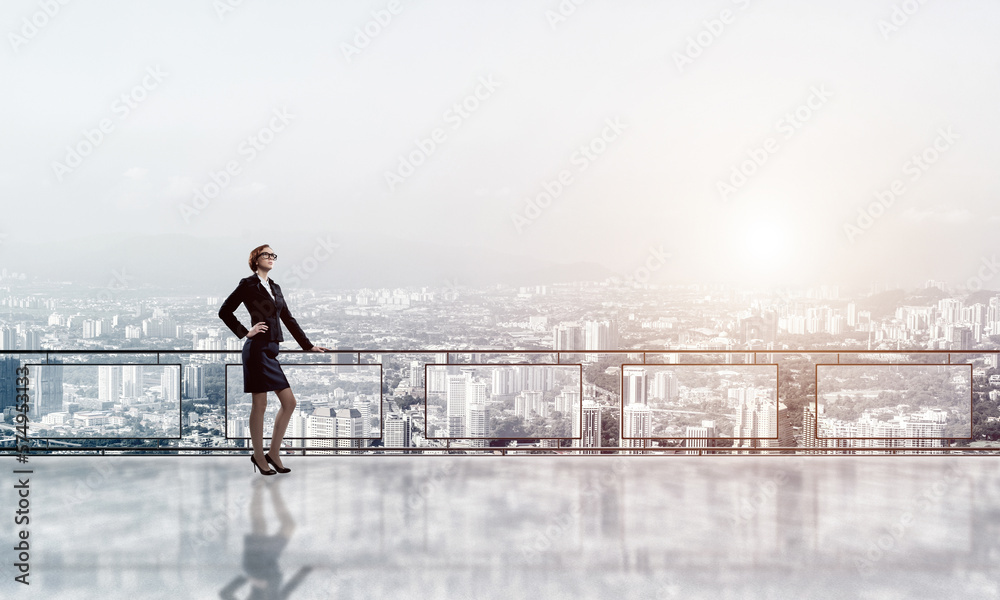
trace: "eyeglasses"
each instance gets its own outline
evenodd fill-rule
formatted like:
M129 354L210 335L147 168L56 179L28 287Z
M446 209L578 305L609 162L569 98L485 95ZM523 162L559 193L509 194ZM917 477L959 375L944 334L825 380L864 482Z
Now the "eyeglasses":
M276 260L278 257L278 255L273 253L261 253L259 256L262 258L269 258L272 260Z

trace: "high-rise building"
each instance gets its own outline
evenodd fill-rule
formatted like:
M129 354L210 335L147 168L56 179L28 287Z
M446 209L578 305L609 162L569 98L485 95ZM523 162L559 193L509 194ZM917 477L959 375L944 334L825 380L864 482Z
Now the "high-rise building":
M397 413L388 416L385 421L385 429L383 439L386 448L406 448L411 446L411 424L409 419L403 417ZM388 453L401 453L405 451L396 450L394 451L385 451Z
M777 408L775 398L766 396L760 388L754 390L753 397L748 392L746 400L736 408L736 422L733 433L733 438L745 438L734 440L734 447L743 448L753 448L777 446L776 439L766 438L777 438ZM753 453L756 451L748 450L739 453Z
M122 396L126 398L136 398L142 396L143 392L143 367L140 365L124 365L121 367L122 387Z
M16 330L5 325L0 327L0 350L16 350Z
M103 402L111 402L118 405L121 396L122 386L122 376L121 367L116 365L103 365L98 367L99 373L99 399Z
M344 448L355 449L364 447L362 436L362 420L360 411L354 408L345 408L335 409L328 407L320 407L312 410L311 414L306 414L304 421L305 436L309 438L337 438L335 439L306 439L304 445L309 448ZM336 450L336 453L353 453L357 450ZM317 453L333 453L321 451Z
M577 350L581 350L585 349L585 337L583 329L579 323L561 323L553 327L553 349L557 351Z
M798 445L806 450L802 451L807 454L816 454L816 448L824 447L824 440L817 438L817 414L813 409L812 404L807 404L803 407L802 418L802 429L801 438Z
M336 410L336 424L337 448L359 448L363 447L363 440L359 439L342 439L345 438L360 438L363 436L362 425L362 416L359 410L355 408L342 408Z
M686 426L684 445L688 448L708 448L711 440L706 438L717 438L716 424L714 420L703 420L700 426ZM700 450L690 450L687 454L699 454Z
M446 414L448 421L448 437L459 438L466 436L467 402L466 398L468 377L465 373L461 375L448 375L446 386Z
M788 408L783 402L778 402L777 419L777 440L765 440L764 447L771 447L794 448L796 444ZM783 450L779 453L786 454L794 454L795 450Z
M63 394L63 375L62 366L58 364L49 364L29 367L29 396L33 403L28 410L32 421L40 421L43 416L52 412L56 412L62 410ZM51 363L58 363L62 362L57 358L51 359Z
M303 426L303 437L310 438L337 438L337 425L336 410L329 407L319 407L310 412L304 411ZM332 448L336 447L338 439L305 439L303 445L309 448ZM295 421L294 412L290 424L294 431ZM333 454L325 451L320 454Z
M204 368L200 365L185 365L184 370L184 398L205 398Z
M371 430L371 406L366 397L362 396L355 396L353 403L353 407L359 412L361 419L361 437L369 437Z
M964 301L951 298L945 298L938 301L938 309L941 317L946 324L960 323Z
M622 433L621 446L627 448L645 448L650 446L651 424L651 409L645 404L638 403L625 406L622 427ZM643 450L635 450L625 453L642 454Z
M623 379L622 402L625 407L632 404L641 404L645 405L647 402L647 372L645 368L641 367L630 366L628 367L623 367Z
M20 404L17 400L17 370L20 366L19 359L11 357L0 357L0 413L6 408L16 406Z
M669 401L677 400L679 393L678 381L675 372L666 370L657 370L654 373L650 389L650 397L654 399Z
M475 381L470 378L467 382L466 397L466 431L468 437L476 437L480 438L485 437L488 424L488 413L486 408L487 390L487 385L485 382Z
M82 332L82 337L85 339L97 338L103 334L101 320L88 319L83 321Z
M935 413L914 413L907 415L897 415L890 421L883 421L866 411L856 421L846 421L820 416L819 427L824 439L819 440L819 445L824 447L851 448L846 453L855 454L911 453L916 454L928 453L924 450L891 450L900 447L934 448L943 447L945 424Z
M573 414L580 400L580 393L578 388L567 386L560 394L555 397L554 410L562 413L565 417Z
M617 321L613 319L601 321L586 321L584 325L584 349L589 350L617 350L619 343L619 334Z
M580 447L587 448L592 448L601 447L602 443L601 414L601 408L594 400L587 400L583 402L582 413L582 423L581 438L579 441ZM592 454L598 452L594 450L585 451L581 453L588 454Z
M37 350L41 349L41 335L36 329L29 329L19 335L20 347L25 350Z
M489 411L485 404L477 403L469 404L468 411L468 437L475 438L486 438L489 417ZM485 447L486 444L484 439L479 439L472 442L473 447Z
M426 384L428 393L446 393L447 389L447 381L448 373L444 367L439 367L431 366L427 368L427 379Z
M487 383L480 381L475 381L470 378L467 381L466 402L469 404L483 404L486 402L487 394Z
M515 372L513 368L505 367L507 368L494 368L491 373L491 392L493 396L507 396L512 395L521 390L516 389Z
M539 366L517 365L513 367L515 374L515 393L522 390L539 391L547 391L555 387L555 382L554 367L550 366Z
M546 407L547 403L543 402L543 393L540 391L534 391L524 390L515 397L515 416L528 420L547 415Z
M411 388L418 388L422 386L423 365L419 361L414 360L410 361L409 374L409 384Z
M162 367L161 380L161 389L162 397L165 402L180 402L180 365L171 365Z

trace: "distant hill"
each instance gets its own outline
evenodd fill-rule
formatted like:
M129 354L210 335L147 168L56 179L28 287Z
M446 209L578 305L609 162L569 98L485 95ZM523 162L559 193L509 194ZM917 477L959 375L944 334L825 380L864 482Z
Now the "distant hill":
M913 305L919 305L923 306L936 305L942 299L949 297L949 295L937 287L932 287L928 288L919 288L906 297L906 304Z
M1000 294L994 290L979 290L970 294L965 298L964 303L966 306L978 303L988 305L990 299Z
M902 289L888 290L857 301L860 309L870 311L873 319L877 319L893 315L898 306L932 306L937 304L941 299L949 297L947 293L936 287L920 288L908 292Z
M881 292L860 300L857 303L859 309L869 311L874 319L879 319L894 313L896 307L900 305L906 296L905 290L895 289Z

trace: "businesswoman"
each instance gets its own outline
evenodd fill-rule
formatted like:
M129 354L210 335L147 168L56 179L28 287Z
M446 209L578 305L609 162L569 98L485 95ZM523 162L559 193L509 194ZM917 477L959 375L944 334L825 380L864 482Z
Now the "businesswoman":
M236 288L224 302L219 310L219 316L239 338L247 337L242 352L244 392L251 394L252 402L249 424L253 449L251 460L255 469L266 475L290 472L281 462L280 453L281 444L296 401L279 363L276 359L283 336L279 321L283 322L303 350L324 352L330 349L311 344L285 303L280 286L268 277L278 256L265 244L252 250L249 257L249 267L254 274L241 280ZM263 423L268 391L275 391L280 403L275 420L270 446L267 454L263 452ZM248 309L253 326L249 330L237 319L234 313L241 303ZM268 463L277 470L267 468Z

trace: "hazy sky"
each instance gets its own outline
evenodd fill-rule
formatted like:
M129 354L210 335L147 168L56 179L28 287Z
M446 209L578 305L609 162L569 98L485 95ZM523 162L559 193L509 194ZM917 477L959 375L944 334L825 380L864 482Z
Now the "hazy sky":
M1000 4L989 0L940 2L744 0L690 1L443 1L355 2L246 0L220 15L224 0L70 2L47 19L36 0L6 0L0 18L3 143L0 147L0 265L13 266L35 243L106 233L228 234L275 240L319 232L366 234L476 248L561 262L592 261L629 273L661 246L673 255L657 278L770 282L812 277L831 281L885 277L967 279L997 248L1000 132ZM217 196L186 220L179 209L230 165L235 173ZM904 192L862 229L857 214L898 179ZM526 199L553 188L561 173L567 183L548 207L525 215ZM729 177L753 152L768 159L742 182ZM95 148L67 171L67 146L87 149L87 130ZM415 153L419 164L405 177L398 172L400 157ZM440 129L428 157L422 156L416 140L432 140ZM919 167L911 158L924 153L934 160ZM517 226L512 214L537 217ZM556 21L561 6L576 10ZM264 133L255 150L248 137Z

